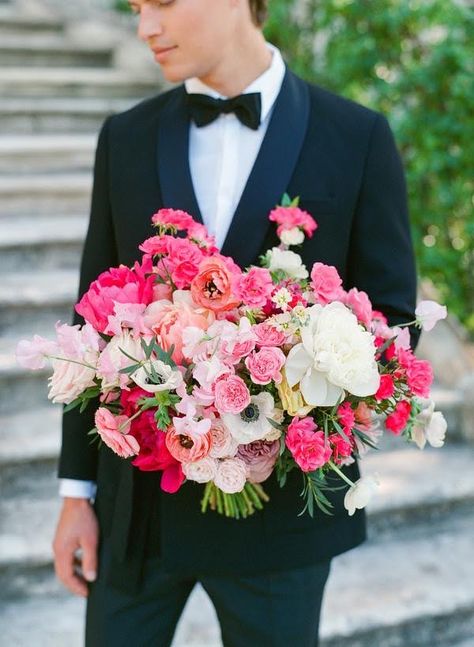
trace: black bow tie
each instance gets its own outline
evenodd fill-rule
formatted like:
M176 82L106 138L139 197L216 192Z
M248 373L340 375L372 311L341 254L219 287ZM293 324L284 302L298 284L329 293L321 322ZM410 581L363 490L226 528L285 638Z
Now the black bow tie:
M233 112L244 125L254 130L258 129L261 119L261 93L255 93L243 94L230 99L217 99L205 94L191 93L187 95L187 102L190 115L193 120L198 127L204 126L214 121L222 113L227 114Z

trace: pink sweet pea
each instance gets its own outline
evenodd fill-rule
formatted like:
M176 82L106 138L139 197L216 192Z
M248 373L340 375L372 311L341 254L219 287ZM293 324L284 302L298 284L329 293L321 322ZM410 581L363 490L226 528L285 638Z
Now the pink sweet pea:
M234 289L237 296L245 305L251 308L259 308L264 306L271 295L273 288L272 278L270 272L264 268L252 267L248 272L239 276L234 285Z
M251 380L256 384L266 385L273 381L278 384L282 381L281 370L285 363L286 357L280 349L275 347L264 347L257 351L252 352L245 360L245 364L250 373Z
M342 280L336 268L322 263L316 262L313 266L311 273L311 287L314 293L317 303L324 305L336 300L342 300L344 292L342 288Z
M447 311L446 307L441 305L434 301L428 300L420 302L415 311L418 322L425 331L430 331L435 326L438 321L447 317Z
M114 416L107 408L99 407L95 414L95 425L100 436L105 444L113 450L118 455L123 458L127 458L136 455L140 450L140 446L136 438L128 433L130 429L130 421L128 417L122 415Z
M316 425L313 419L308 417L301 419L295 417L289 425L285 440L286 444L298 466L305 472L309 472L313 471L327 463L331 459L332 451L330 446L326 441L324 431L316 431Z
M44 368L47 359L51 356L57 355L59 351L57 343L46 339L38 335L34 335L33 340L22 340L17 344L16 353L16 359L18 364L22 367L32 370L36 370Z

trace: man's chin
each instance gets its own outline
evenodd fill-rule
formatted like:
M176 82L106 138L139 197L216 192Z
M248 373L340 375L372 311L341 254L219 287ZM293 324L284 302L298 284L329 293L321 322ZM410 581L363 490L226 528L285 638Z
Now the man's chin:
M184 70L180 70L175 68L170 68L166 66L160 66L161 72L165 80L171 83L182 83L187 79L192 77L194 75L190 72L186 73Z

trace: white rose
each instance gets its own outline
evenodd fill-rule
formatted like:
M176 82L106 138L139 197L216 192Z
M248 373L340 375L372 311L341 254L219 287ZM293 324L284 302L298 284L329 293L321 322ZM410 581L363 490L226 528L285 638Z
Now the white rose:
M280 239L282 243L289 246L302 244L304 242L305 236L304 232L298 227L295 227L291 229L285 229L281 234Z
M238 458L228 458L219 462L217 473L214 479L214 484L224 492L230 494L242 491L245 485L247 476L247 468L245 462Z
M271 271L283 270L285 272L290 276L297 279L303 279L308 278L309 274L299 255L291 251L283 251L276 247L274 247L269 253L270 260L269 269Z
M339 401L345 390L354 395L361 397L372 395L378 390L380 378L375 358L376 350L373 335L360 326L355 315L340 302L334 302L324 306L314 305L307 310L309 315L307 324L301 328L302 343L296 345L289 352L285 366L285 372L290 388L298 384L304 399L309 406L333 406Z
M49 379L49 389L48 398L54 403L68 404L74 401L83 391L89 387L95 386L94 378L96 374L96 370L75 362L74 363L67 360L53 360L52 365L54 370L53 374ZM84 362L93 366L96 364L98 357L98 352L90 351L84 354L82 358Z
M173 368L160 360L150 360L142 367L130 375L132 380L145 391L152 393L168 390L175 390L183 383L183 378L179 370ZM151 374L152 366L158 377L156 380Z
M350 487L345 496L344 501L344 505L350 517L354 514L356 509L360 509L365 508L370 501L379 483L376 475L372 476L361 477L354 485Z
M217 474L218 462L213 458L207 456L202 459L194 462L182 463L183 472L187 479L200 483L206 483L213 480Z

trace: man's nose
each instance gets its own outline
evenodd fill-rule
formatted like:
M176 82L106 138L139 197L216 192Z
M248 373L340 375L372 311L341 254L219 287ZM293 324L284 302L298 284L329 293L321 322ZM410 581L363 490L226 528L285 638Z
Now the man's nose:
M141 7L137 32L140 39L146 42L151 38L163 34L163 26L158 11L153 7L145 3Z

